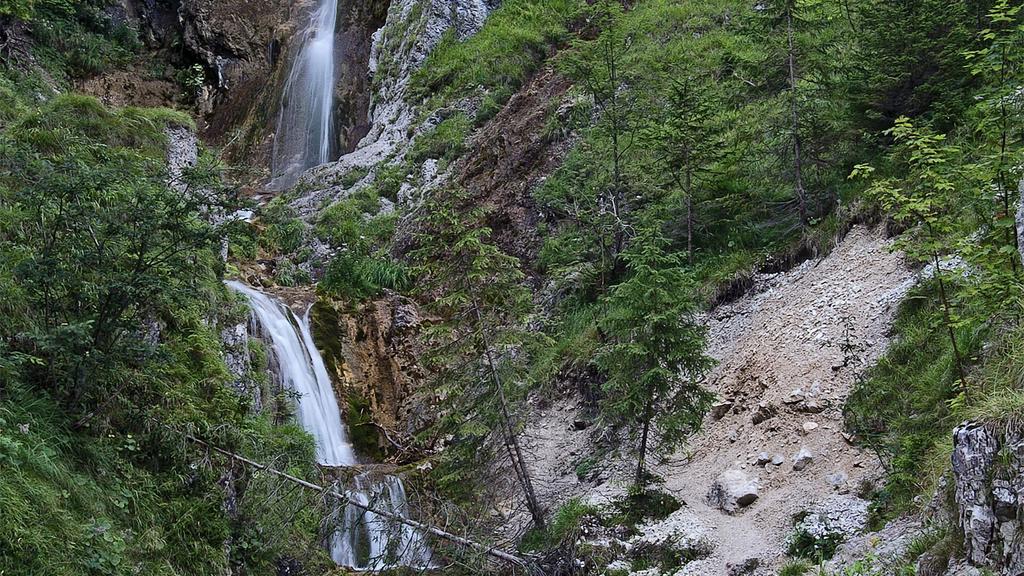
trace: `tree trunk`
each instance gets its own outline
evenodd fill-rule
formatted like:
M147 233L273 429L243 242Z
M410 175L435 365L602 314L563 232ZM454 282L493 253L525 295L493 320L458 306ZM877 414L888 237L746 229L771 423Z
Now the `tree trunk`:
M506 397L504 393L503 384L492 357L490 344L485 331L481 312L477 303L474 298L473 305L477 321L477 328L480 332L484 348L484 354L492 382L496 389L499 401L501 413L503 440L515 473L523 491L527 506L536 527L541 529L545 527L544 514L535 493L532 483L512 421Z
M635 473L635 486L642 490L645 486L646 456L653 405L653 395L649 395L645 404L642 420L642 432L638 454L637 467Z
M932 252L934 269L938 283L940 298L943 308L943 315L944 321L951 344L957 371L962 385L965 391L967 390L967 379L962 357L958 345L954 329L952 323L951 307L947 295L941 269L939 256L937 252Z
M687 249L688 262L691 266L694 260L693 245L693 201L692 174L693 170L690 164L690 154L688 149L684 154L684 162L686 163L685 188L686 199Z
M791 124L794 158L794 186L801 225L807 227L808 221L806 192L803 185L802 146L799 124L800 120L797 89L796 55L791 11L787 10L785 15L787 28L788 50L788 61L790 92Z

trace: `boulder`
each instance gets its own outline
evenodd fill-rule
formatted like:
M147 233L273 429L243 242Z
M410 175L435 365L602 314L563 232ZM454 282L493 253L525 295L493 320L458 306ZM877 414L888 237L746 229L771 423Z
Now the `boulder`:
M713 531L701 519L686 508L681 508L662 520L639 525L636 536L629 540L629 546L635 556L643 556L657 550L669 552L673 555L693 559L708 557L714 550L717 544L713 537Z
M814 455L807 447L801 447L800 451L794 456L793 470L798 471L804 470L814 459Z
M758 479L751 479L743 470L731 469L722 473L711 486L707 497L709 504L731 514L754 503L758 497Z

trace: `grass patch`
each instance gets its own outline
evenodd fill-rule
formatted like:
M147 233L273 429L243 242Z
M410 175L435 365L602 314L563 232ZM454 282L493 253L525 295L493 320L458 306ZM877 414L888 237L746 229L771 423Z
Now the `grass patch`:
M918 494L930 492L940 474L948 468L951 429L965 416L953 404L959 393L951 344L942 325L934 286L926 285L912 292L901 306L894 328L897 336L887 353L855 388L846 406L846 421L848 428L862 438L865 444L879 452L887 466L889 475L886 485L874 494L873 523L877 525L915 507L914 500ZM956 330L958 345L968 359L979 354L987 332L985 324L965 315L965 320Z
M413 76L411 90L415 100L429 99L425 108L429 111L436 110L459 98L481 91L497 102L504 103L542 63L555 45L563 41L568 35L568 26L583 3L579 0L507 0L489 16L484 26L478 33L462 42L450 31Z
M573 498L563 504L555 514L544 530L534 528L527 532L522 539L520 549L525 552L537 552L553 548L568 542L573 542L577 539L584 517L596 515L596 509L591 506L584 504L579 498Z

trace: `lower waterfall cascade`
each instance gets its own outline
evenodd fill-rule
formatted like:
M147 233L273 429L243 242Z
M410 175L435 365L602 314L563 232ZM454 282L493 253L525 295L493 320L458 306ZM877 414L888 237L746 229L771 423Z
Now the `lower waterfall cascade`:
M251 305L253 317L269 338L279 366L280 385L297 393L297 415L302 427L314 437L318 463L326 467L352 467L358 462L349 439L326 367L312 337L309 308L300 319L285 304L269 295L236 281L227 281L228 287L246 297ZM337 564L363 571L376 571L399 566L426 568L433 566L431 551L422 534L413 527L351 505L336 508L331 518L339 527L329 538L330 555ZM347 495L355 501L401 517L409 517L409 507L405 488L400 478L392 475L375 475L366 472L356 475Z

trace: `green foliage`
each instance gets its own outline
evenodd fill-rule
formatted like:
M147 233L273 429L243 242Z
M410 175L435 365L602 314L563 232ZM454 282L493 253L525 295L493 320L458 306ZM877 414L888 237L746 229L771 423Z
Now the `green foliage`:
M857 38L853 54L858 66L852 70L849 85L850 100L862 124L876 131L887 128L900 116L932 120L941 128L950 128L969 105L974 80L964 73L965 51L973 48L971 27L981 22L987 2L948 2L941 0L926 0L908 3L894 3L883 0L862 0L853 4L848 14Z
M803 560L796 560L786 563L779 571L778 576L803 576L812 570L812 566L807 562Z
M285 202L279 199L275 199L264 208L261 214L261 221L266 226L260 237L261 248L270 253L286 255L294 253L302 246L305 235L306 226L294 213L293 209Z
M471 122L466 114L459 112L445 119L430 131L415 140L409 154L409 160L414 164L421 164L428 159L440 159L442 168L465 151L465 143L471 129Z
M164 127L189 124L188 119L167 110L107 109L90 97L58 96L36 110L15 107L0 136L0 434L0 517L0 572L15 574L203 574L240 565L255 573L268 572L287 553L319 568L327 564L316 543L322 511L308 495L283 490L279 480L249 475L229 463L212 461L190 450L176 430L185 430L302 476L312 476L312 440L294 426L272 427L268 419L249 413L249 401L231 392L217 325L233 314L218 276L221 265L216 255L222 232L204 218L210 211L229 208L216 166L207 155L171 189L166 182ZM223 485L237 489L236 512L225 514Z
M147 354L144 339L128 337L143 318L153 318L165 307L197 291L196 274L210 266L218 232L199 216L202 209L224 203L215 186L202 195L195 191L211 183L210 176L197 169L184 180L189 189L181 192L168 188L162 153L164 114L131 109L110 113L92 98L63 95L11 125L0 137L0 190L4 203L0 249L4 262L0 273L16 287L16 306L22 307L18 325L7 327L21 334L13 351L47 359L44 366L25 367L38 381L76 409L106 401L113 390L128 387L128 382L119 383L123 366Z
M530 384L527 367L534 350L546 347L547 339L528 328L535 308L518 259L505 253L493 243L491 228L482 225L484 210L467 205L467 195L461 190L436 190L426 205L422 226L417 235L417 247L411 255L415 264L415 284L419 294L432 300L428 310L441 319L424 330L426 350L422 363L432 372L434 393L448 400L435 428L434 435L451 434L440 471L442 485L461 479L458 470L485 469L492 454L485 448L491 438L499 439L516 474L536 527L543 528L544 523L523 458L516 441L521 425L520 415Z
M895 327L897 337L887 353L855 388L846 406L847 426L868 445L880 453L887 464L889 474L886 484L874 497L876 520L885 520L912 508L915 495L928 491L948 464L942 462L948 454L949 430L964 417L952 403L959 393L957 369L950 341L944 333L940 306L935 300L935 288L933 283L930 289L911 295L901 308ZM986 335L981 325L970 323L956 327L958 343L965 354L974 355L980 350Z
M524 535L520 543L520 549L525 552L540 552L558 547L567 543L574 543L579 538L581 525L584 519L589 516L595 516L597 512L595 508L585 504L576 497L565 502L555 513L551 523L543 529L534 527Z
M114 22L106 11L106 3L102 0L37 0L27 5L31 13L25 13L26 4L19 1L14 6L30 18L31 31L34 41L33 52L50 73L58 77L84 78L98 74L112 67L126 65L143 46L134 31L125 24Z
M29 21L34 14L35 6L35 0L2 0L0 3L0 16L13 17L23 21Z
M631 530L641 523L665 519L673 513L681 508L682 503L672 495L662 490L648 487L640 490L634 489L625 497L614 504L615 514L607 520L615 526L623 526Z
M316 235L333 248L337 249L337 253L328 264L319 288L329 294L361 300L372 297L384 289L403 290L409 286L408 274L404 265L389 254L390 243L395 224L395 214L378 214L380 203L374 188L364 188L351 196L332 205L323 212L315 227Z
M809 559L817 562L821 562L831 559L838 547L845 539L844 534L831 532L821 536L814 536L802 528L798 528L789 537L787 543L787 554L794 557Z
M433 110L444 107L456 99L469 96L480 90L490 98L502 104L539 67L553 46L567 35L567 27L582 4L579 0L508 0L491 14L480 32L463 41L449 33L413 76L412 93L419 99L431 98L426 109Z
M641 486L650 427L658 431L657 447L672 450L689 434L698 429L714 396L702 386L702 378L712 362L704 353L706 329L693 318L696 306L693 299L690 280L675 256L665 252L665 239L658 234L646 231L632 241L624 257L629 275L624 281L612 288L607 300L607 311L600 324L606 336L606 343L598 352L595 361L608 377L603 386L602 417L616 424L636 424L631 434L639 439L636 483Z

